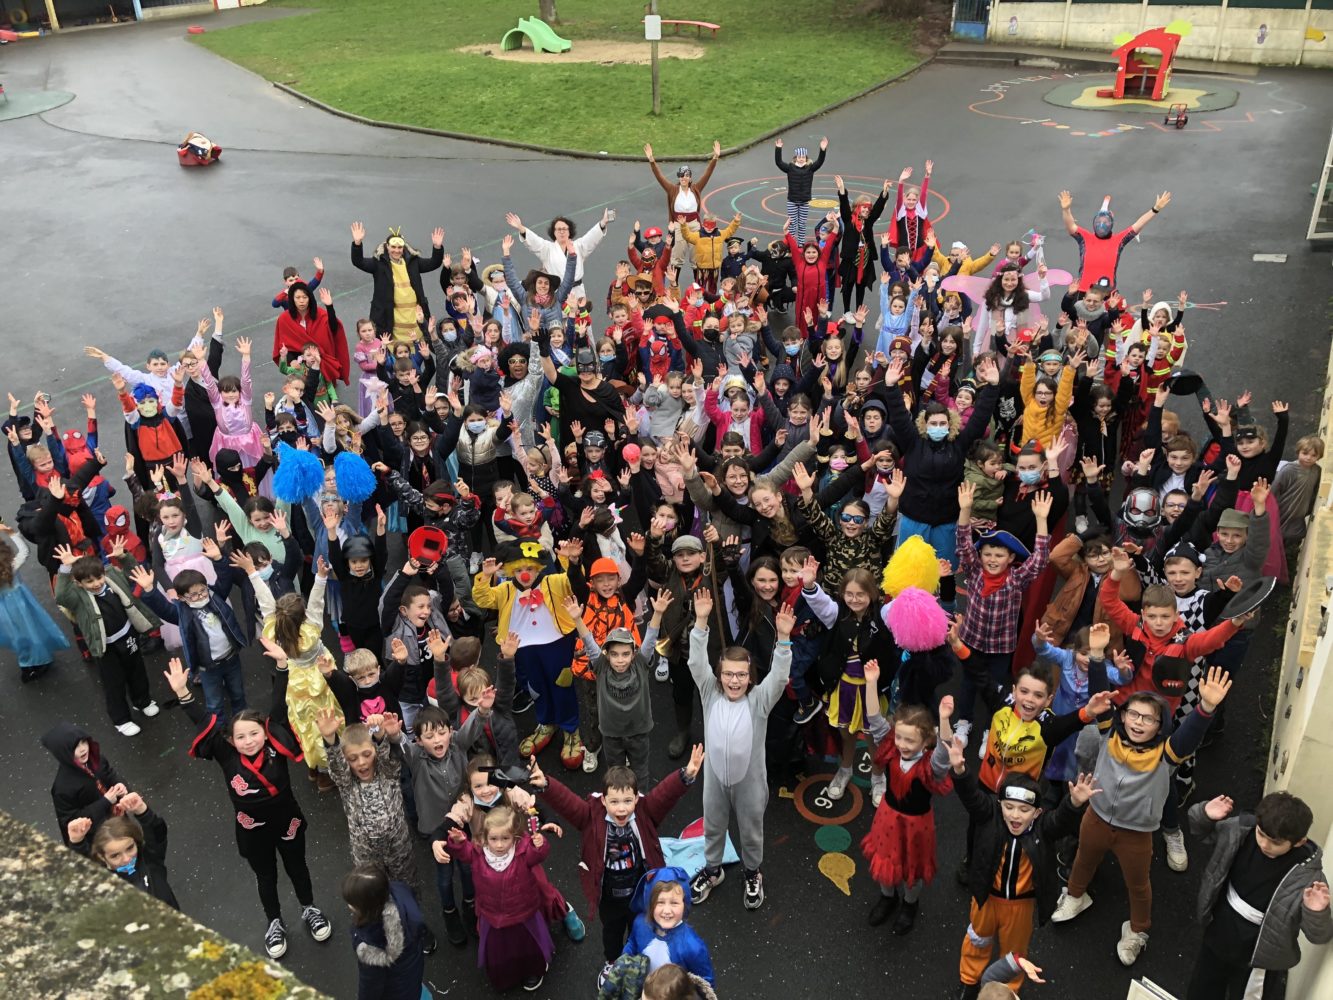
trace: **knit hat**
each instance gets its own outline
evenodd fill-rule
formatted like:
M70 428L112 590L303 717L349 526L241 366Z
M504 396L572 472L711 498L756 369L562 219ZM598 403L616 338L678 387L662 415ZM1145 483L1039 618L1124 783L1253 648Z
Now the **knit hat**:
M775 366L771 374L768 378L768 384L773 385L778 381L784 379L793 384L796 382L796 375L791 365L784 362Z
M793 152L793 157L796 158L804 157L809 158L809 150L805 147L801 146L795 148Z
M1188 561L1196 567L1202 567L1207 561L1206 554L1198 551L1196 547L1188 541L1181 541L1173 547L1165 554L1164 559L1182 558Z
M619 576L619 568L617 564L614 560L607 557L600 557L591 564L586 577L590 580L594 577L605 574Z
M1221 513L1217 525L1217 529L1233 529L1248 530L1250 523L1248 514L1233 508L1229 508Z
M493 354L488 347L478 345L469 357L470 361L475 364L477 362Z
M901 336L893 338L890 344L890 354L894 351L900 350L910 355L911 351L911 342L909 338Z
M960 241L954 241L951 245L951 252L966 252L968 248L967 245Z

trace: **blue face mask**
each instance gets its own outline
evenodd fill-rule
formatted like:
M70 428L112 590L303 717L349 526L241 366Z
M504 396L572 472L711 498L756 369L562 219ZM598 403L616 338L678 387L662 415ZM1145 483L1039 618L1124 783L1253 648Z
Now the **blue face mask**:
M261 568L257 569L257 575L263 580L267 581L272 577L274 570L274 566L270 561L270 563Z
M458 335L455 330L447 330L443 332L443 338L446 343L453 343L457 341Z
M479 434L486 429L486 422L483 420L471 420L466 423L466 429L473 434Z
M785 351L788 356L795 356L799 354L801 347L799 344L789 344L785 346Z
M934 442L940 442L946 439L949 433L949 426L927 426L926 431L927 437Z
M1020 470L1017 474L1020 481L1023 485L1031 486L1041 482L1042 474L1041 468L1034 470Z
M127 876L134 876L137 865L137 857L124 864L116 867L115 869L119 874Z

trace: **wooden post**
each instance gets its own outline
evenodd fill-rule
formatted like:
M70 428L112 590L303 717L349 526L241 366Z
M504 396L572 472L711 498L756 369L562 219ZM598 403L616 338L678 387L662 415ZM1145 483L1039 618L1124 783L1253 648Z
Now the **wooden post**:
M55 9L53 0L45 0L45 6L51 27L53 31L59 31L61 28Z
M659 58L659 41L654 39L651 43L651 74L652 96L652 114L660 117L660 81ZM650 14L656 15L658 11L657 0L650 0Z

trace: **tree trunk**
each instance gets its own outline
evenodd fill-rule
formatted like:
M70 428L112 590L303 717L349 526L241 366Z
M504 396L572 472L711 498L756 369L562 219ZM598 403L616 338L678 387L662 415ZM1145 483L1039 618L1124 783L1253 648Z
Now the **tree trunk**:
M539 0L539 8L540 18L548 24L553 24L558 22L558 14L555 0Z

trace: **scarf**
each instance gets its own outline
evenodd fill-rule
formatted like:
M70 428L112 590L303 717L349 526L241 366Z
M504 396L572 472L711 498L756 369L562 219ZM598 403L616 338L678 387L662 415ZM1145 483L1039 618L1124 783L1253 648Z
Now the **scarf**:
M1003 586L1007 580L1010 571L1007 568L996 575L982 570L982 592L981 596L985 597L990 596L998 592Z
M506 871L513 861L516 855L516 850L512 849L505 855L497 855L487 846L483 845L482 849L485 860L488 866L493 870L497 872L502 872Z

